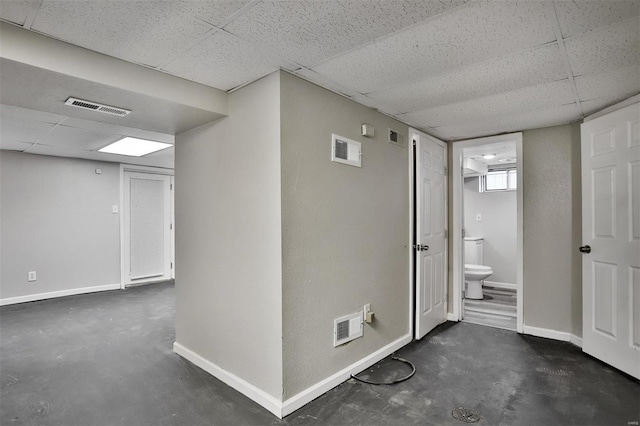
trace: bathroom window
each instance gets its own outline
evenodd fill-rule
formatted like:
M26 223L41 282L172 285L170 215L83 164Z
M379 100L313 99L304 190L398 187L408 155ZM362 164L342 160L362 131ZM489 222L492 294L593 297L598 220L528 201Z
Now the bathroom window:
M517 190L517 169L507 169L509 170L489 171L486 175L480 176L480 192L491 192L500 191Z

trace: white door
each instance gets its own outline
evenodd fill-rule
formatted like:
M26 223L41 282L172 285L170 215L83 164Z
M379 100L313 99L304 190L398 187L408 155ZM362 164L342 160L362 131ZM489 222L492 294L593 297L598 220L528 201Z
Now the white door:
M415 248L416 270L416 340L421 338L439 324L445 321L446 315L446 237L445 233L446 201L445 173L446 167L446 143L417 132L412 135L416 145L415 189L416 193L416 244Z
M640 379L640 104L636 104L584 123L581 127L583 222L582 242L583 262L583 351L635 377Z
M124 236L125 240L124 249L124 274L123 281L125 285L170 279L172 266L171 242L172 238L170 185L171 181L171 176L146 173L129 172L125 171L124 176Z

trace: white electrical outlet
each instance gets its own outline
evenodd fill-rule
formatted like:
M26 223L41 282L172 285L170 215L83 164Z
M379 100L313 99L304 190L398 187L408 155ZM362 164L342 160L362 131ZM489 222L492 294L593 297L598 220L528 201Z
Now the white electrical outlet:
M28 274L28 282L32 282L36 281L37 277L36 275L36 271L29 271Z
M113 214L117 214L119 212L119 208L118 205L113 205L112 208L112 212Z

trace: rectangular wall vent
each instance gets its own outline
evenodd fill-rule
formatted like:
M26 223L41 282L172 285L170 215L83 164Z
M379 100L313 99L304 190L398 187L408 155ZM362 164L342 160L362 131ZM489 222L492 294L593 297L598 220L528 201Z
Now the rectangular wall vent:
M334 347L341 345L362 336L363 334L363 312L345 316L334 320Z
M389 128L388 130L389 132L389 137L388 142L405 148L406 144L405 136L397 131Z
M332 134L332 152L331 161L354 166L361 167L361 143L338 135Z
M125 116L132 112L126 109L97 103L95 102L70 97L65 103L65 105L81 108L86 110L90 110L107 114L119 116Z

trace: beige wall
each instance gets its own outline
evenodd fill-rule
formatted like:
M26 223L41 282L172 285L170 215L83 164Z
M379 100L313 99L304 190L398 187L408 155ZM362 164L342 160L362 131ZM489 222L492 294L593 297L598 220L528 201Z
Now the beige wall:
M278 400L282 399L282 337L280 147L280 85L277 72L229 95L229 117L176 136L175 182L176 186L176 342L209 361L255 386Z
M408 136L407 126L350 100L286 73L282 73L282 143L281 147L282 187L284 378L285 400L409 333L409 273L408 150L386 142L387 128L392 127ZM364 336L338 348L333 348L333 319L360 311L365 303L371 303L377 319L373 326L365 324ZM330 162L332 133L362 142L362 168ZM360 126L363 122L375 127L376 138L360 137Z
M120 183L119 164L0 151L0 299L120 284L120 241L119 214L112 214L112 206L119 204ZM27 282L27 271L37 271L37 282ZM102 174L95 174L95 168L102 168Z
M524 257L524 325L571 333L581 336L581 256L579 252L581 219L580 150L579 125L575 124L525 131L523 137Z

